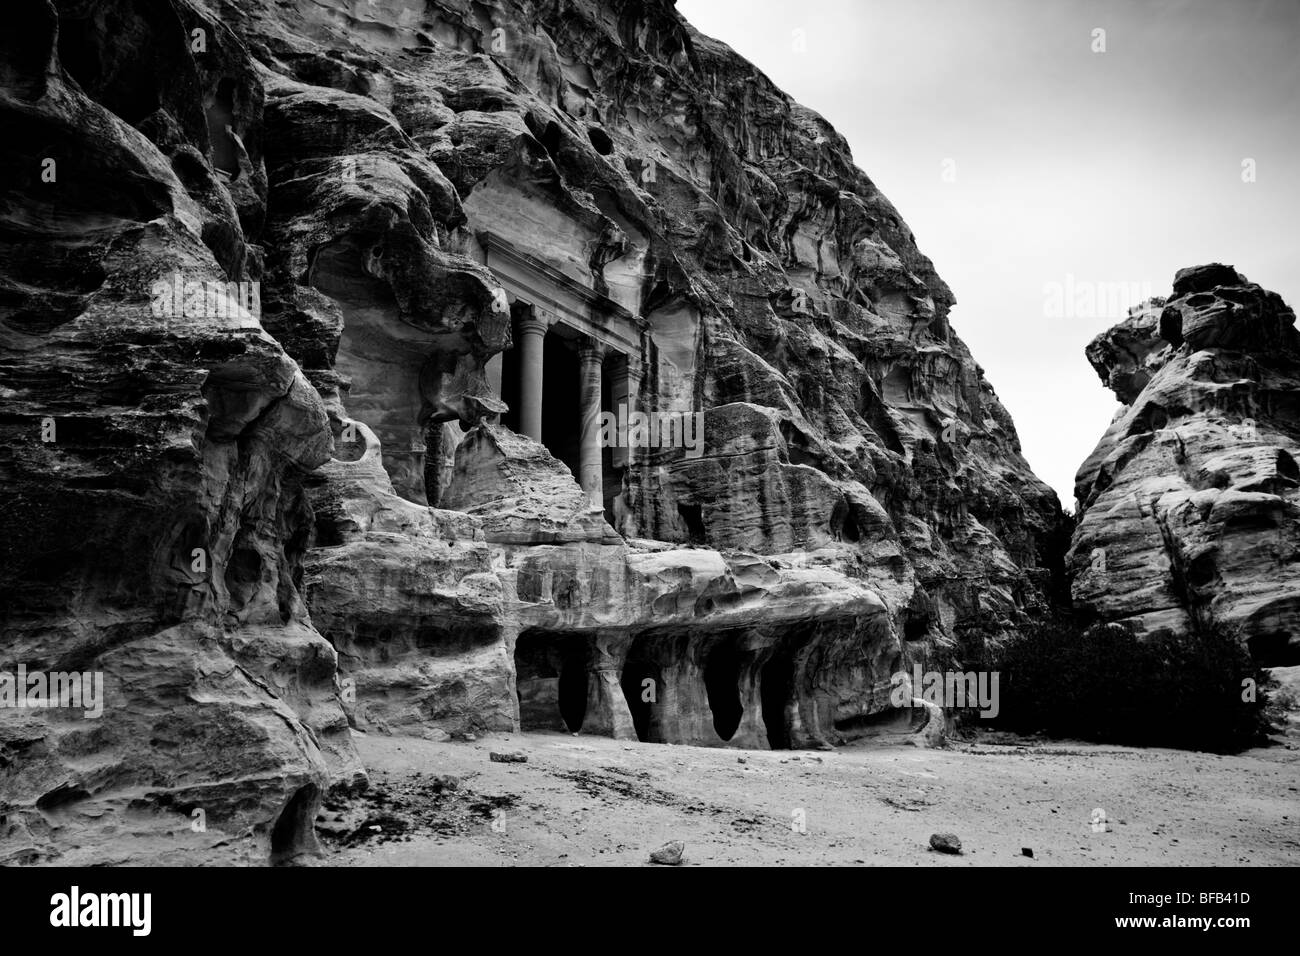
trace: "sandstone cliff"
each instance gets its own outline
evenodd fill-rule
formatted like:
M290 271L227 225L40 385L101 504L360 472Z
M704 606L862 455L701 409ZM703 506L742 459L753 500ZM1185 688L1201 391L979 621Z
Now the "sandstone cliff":
M1300 442L1300 340L1293 311L1278 296L1245 279L1230 266L1214 264L1179 270L1169 301L1152 300L1087 346L1088 360L1124 405L1075 480L1080 517L1068 559L1076 610L1095 619L1130 622L1140 635L1166 631L1177 634L1221 624L1240 632L1261 666L1292 665L1300 661Z
M354 0L14 0L3 44L0 111L5 127L0 386L3 666L104 672L107 701L102 719L50 709L0 712L0 860L103 859L124 827L137 835L137 856L180 861L308 849L321 791L362 778L348 728L452 734L537 727L721 746L826 746L874 730L889 710L890 677L906 659L1007 630L1046 602L1059 505L1023 460L1011 420L947 319L953 299L897 212L852 161L843 138L727 48L692 31L666 2ZM701 442L620 440L592 454L590 416L620 409L702 418Z

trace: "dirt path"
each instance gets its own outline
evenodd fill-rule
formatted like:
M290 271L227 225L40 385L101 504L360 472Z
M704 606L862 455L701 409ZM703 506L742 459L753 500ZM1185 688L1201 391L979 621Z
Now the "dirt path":
M641 865L651 850L672 839L686 842L686 865L859 864L922 865L1296 865L1300 858L1300 751L1278 747L1227 756L990 737L940 750L874 745L826 752L746 751L635 743L555 734L496 735L470 743L437 743L415 738L368 736L357 741L373 782L368 794L324 812L326 865ZM965 847L960 857L927 850L931 832L956 832ZM490 763L491 750L524 753L528 763ZM1092 829L1093 808L1104 809L1108 822L1105 832Z

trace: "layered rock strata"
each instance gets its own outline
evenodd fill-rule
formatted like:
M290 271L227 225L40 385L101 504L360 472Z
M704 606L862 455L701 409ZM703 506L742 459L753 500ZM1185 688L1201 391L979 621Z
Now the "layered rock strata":
M893 207L852 163L844 138L721 44L693 32L666 2L563 2L15 0L3 43L0 114L14 134L5 156L0 362L4 665L104 673L106 709L96 721L51 708L0 713L2 859L101 858L121 831L141 834L139 857L196 860L235 851L288 856L311 845L311 821L324 788L361 779L348 728L456 734L533 727L721 746L829 746L889 722L889 679L909 660L1007 630L1045 604L1060 508L1023 459L1010 419L947 318L954 299Z
M1069 557L1074 600L1081 613L1096 619L1131 623L1140 635L1164 631L1180 634L1221 624L1240 634L1262 666L1300 663L1300 341L1293 312L1278 295L1250 282L1228 265L1211 264L1178 271L1169 300L1152 300L1088 345L1087 358L1124 405L1075 480L1080 518Z

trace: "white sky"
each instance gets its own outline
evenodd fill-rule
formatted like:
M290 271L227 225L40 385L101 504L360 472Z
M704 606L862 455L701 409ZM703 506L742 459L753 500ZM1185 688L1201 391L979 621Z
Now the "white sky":
M1086 343L1121 315L1048 315L1047 283L1148 283L1152 294L1167 295L1176 269L1220 260L1300 306L1300 0L797 0L678 0L677 8L697 29L732 46L796 100L820 113L847 138L856 161L894 203L959 300L951 320L1010 411L1033 469L1072 507L1074 473L1119 408L1082 355ZM1243 182L1242 161L1255 160L1255 182ZM1105 29L1105 53L1092 52L1096 28Z

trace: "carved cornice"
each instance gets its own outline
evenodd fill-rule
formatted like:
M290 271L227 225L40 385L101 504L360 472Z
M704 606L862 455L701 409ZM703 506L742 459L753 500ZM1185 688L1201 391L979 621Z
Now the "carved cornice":
M513 265L542 279L585 304L591 310L600 314L624 319L640 329L645 326L644 320L610 298L594 290L537 257L520 249L502 237L489 231L483 231L476 237L488 255L488 268L494 268L493 258L501 265ZM548 295L543 288L537 288L537 293L549 305L561 310L571 311L553 295Z
M477 237L485 252L485 264L515 298L530 303L548 324L557 321L627 357L630 364L639 369L642 337L649 327L646 321L608 297L588 287L532 254L525 252L495 233L483 230Z

